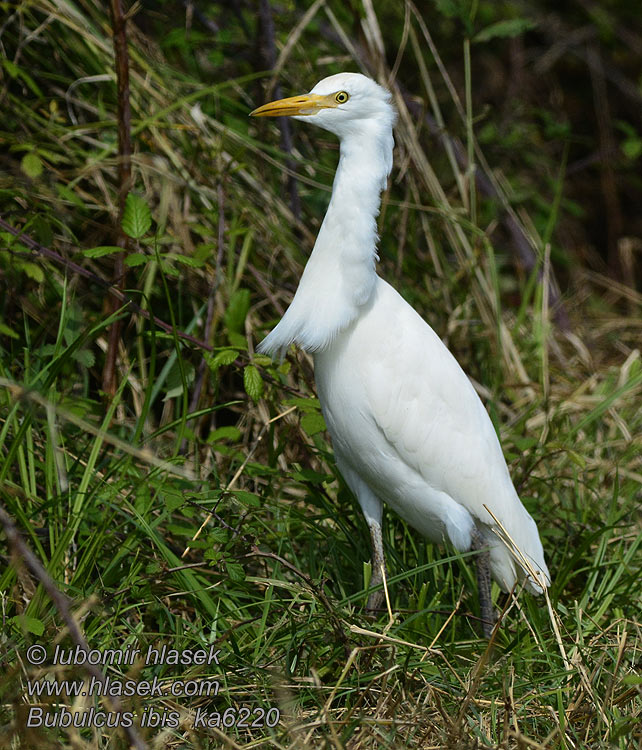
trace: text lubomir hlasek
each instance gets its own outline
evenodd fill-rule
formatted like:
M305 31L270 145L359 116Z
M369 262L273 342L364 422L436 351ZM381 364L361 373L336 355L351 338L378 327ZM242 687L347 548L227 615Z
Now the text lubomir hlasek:
M52 663L59 665L81 665L85 663L95 665L132 665L138 660L143 658L145 666L162 664L186 666L220 664L221 649L212 644L209 648L195 649L175 649L164 646L157 648L150 646L143 653L140 649L129 646L124 649L93 649L88 651L79 646L72 648L64 648L57 645L53 654Z

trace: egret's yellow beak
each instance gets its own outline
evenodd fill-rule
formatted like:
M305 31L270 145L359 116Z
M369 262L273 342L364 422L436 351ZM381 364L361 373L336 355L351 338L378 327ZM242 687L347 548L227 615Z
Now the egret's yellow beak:
M281 99L265 104L251 112L249 116L258 116L271 117L301 115L312 115L324 108L336 108L338 105L333 95L328 95L324 96L315 94L307 94Z

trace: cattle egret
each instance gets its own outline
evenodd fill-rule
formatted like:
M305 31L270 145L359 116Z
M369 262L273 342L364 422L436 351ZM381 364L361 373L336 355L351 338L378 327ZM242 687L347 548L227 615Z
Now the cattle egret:
M383 501L433 543L449 540L458 551L480 550L476 557L481 616L486 637L492 632L494 613L491 600L490 575L507 592L520 580L536 595L551 583L536 524L521 502L514 487L492 422L467 376L435 332L399 294L376 273L377 214L393 161L393 126L396 118L389 91L361 74L343 73L322 79L309 93L268 103L250 113L255 116L289 116L318 125L340 137L340 156L327 212L294 297L282 320L259 345L259 351L281 358L292 343L313 355L318 395L340 471L359 502L371 533L373 569L368 609L377 609L383 599L381 587L385 573L381 528Z

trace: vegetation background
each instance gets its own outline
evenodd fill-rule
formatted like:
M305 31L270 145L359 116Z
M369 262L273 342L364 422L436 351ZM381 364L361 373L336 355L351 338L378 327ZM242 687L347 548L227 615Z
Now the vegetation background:
M627 748L642 746L641 606L642 364L642 28L637 5L623 0L386 2L375 0L136 2L81 0L0 1L0 312L1 665L0 746L10 748L368 748ZM504 617L491 645L479 639L474 579L468 556L431 547L390 512L385 522L391 612L370 621L364 615L369 535L355 501L337 473L314 391L310 357L292 350L282 365L253 352L290 301L327 204L338 147L332 136L299 123L251 121L247 112L268 99L308 91L321 77L344 70L362 71L389 84L400 112L394 170L381 212L380 270L436 329L473 379L497 426L517 488L539 526L553 577L549 600L495 596ZM88 669L53 663L53 648L79 645L96 649L221 647L221 665L98 665ZM90 709L179 717L174 723L124 729L27 728L29 707L82 716ZM109 676L112 681L160 679L162 694L146 698L33 694L33 686ZM40 643L49 649L45 665L30 664L26 649ZM198 709L220 724L207 728L193 725ZM233 726L244 706L258 726ZM207 695L208 679L221 682L218 696Z

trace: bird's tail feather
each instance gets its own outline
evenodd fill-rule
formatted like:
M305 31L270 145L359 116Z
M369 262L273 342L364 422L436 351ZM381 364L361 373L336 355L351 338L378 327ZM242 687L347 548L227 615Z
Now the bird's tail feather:
M490 547L491 567L493 576L504 590L510 591L517 581L524 581L526 587L531 593L540 594L550 585L551 580L536 524L524 508L524 517L517 523L508 528L494 517L494 523L485 529L485 537Z

